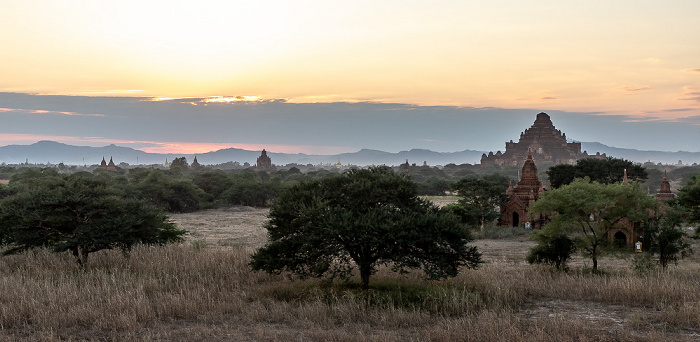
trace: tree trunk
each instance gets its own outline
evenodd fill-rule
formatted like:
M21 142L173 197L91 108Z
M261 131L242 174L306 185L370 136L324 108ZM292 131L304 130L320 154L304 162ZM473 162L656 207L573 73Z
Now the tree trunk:
M597 257L593 256L595 257L592 257L593 265L593 273L597 273L597 268L598 268L597 266L598 262Z
M76 247L71 249L72 253L78 264L79 268L83 269L85 266L87 262L88 253L84 248L78 247Z
M365 291L369 290L369 281L371 273L371 266L360 266L361 286L361 290Z

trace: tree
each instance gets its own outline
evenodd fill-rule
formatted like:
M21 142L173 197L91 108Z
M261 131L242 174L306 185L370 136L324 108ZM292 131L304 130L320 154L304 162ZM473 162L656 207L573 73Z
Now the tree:
M40 182L20 182L9 185L22 190L0 201L0 242L8 247L2 254L12 254L39 247L47 247L57 252L70 251L75 257L79 265L84 266L90 253L104 249L119 248L126 252L136 243L157 244L179 241L185 232L176 228L165 215L139 200L124 198L102 178L86 172L82 172L67 176L60 176L49 174L36 180Z
M418 191L419 195L428 196L444 196L447 191L450 190L451 182L446 179L437 177L431 177L423 182L418 182Z
M659 263L665 270L670 262L676 263L680 260L688 256L693 252L690 244L686 241L687 235L681 228L682 219L680 214L671 208L665 208L664 214L649 221L644 228L644 233L645 243L648 247L648 251L652 256L658 253Z
M575 166L564 164L554 166L549 168L547 172L551 186L555 188L569 184L576 178L580 178L589 177L590 180L605 184L610 184L622 182L626 169L628 179L635 181L640 181L646 179L648 175L644 167L627 160L609 157L605 159L588 158L579 160Z
M570 184L575 179L576 175L576 166L567 164L561 164L550 167L546 172L549 180L550 185L554 188L559 188L560 186Z
M464 177L452 186L453 191L456 191L459 197L458 204L462 206L469 212L474 213L478 221L469 223L478 224L483 231L485 222L492 221L500 216L499 208L506 199L505 191L508 184L508 178L497 174L493 174L477 178Z
M531 215L545 214L552 219L542 229L549 235L567 235L573 239L584 256L590 257L593 263L593 272L597 271L600 246L607 241L607 233L617 227L636 222L643 222L649 218L650 209L655 209L656 205L655 199L649 196L636 183L614 184L603 184L586 179L575 179L571 184L545 192L542 197L533 204L530 209Z
M531 234L532 239L538 242L538 245L531 249L527 257L527 261L531 264L536 263L540 264L543 263L553 265L560 270L566 269L566 264L570 257L576 250L575 241L564 234L555 233L553 236L550 231L544 230L537 230Z
M466 246L472 237L455 216L442 211L435 205L416 196L416 184L408 178L396 174L387 167L352 170L338 176L296 184L282 193L270 210L270 220L266 225L270 242L253 254L251 264L253 269L276 273L288 271L302 277L314 277L347 278L353 269L352 263L359 269L362 289L369 290L369 279L379 265L392 265L393 270L403 272L408 268L421 268L430 279L439 279L457 275L461 266L476 268L480 261L480 255L475 247Z
M174 159L173 160L170 165L171 168L176 168L178 167L184 170L188 169L189 167L189 165L185 157L178 157Z
M677 198L678 204L688 212L688 221L692 223L700 223L700 175L696 176L693 176L691 181L680 189ZM700 234L700 230L696 230L696 234Z
M152 171L135 186L138 195L137 196L160 209L169 212L190 212L198 210L202 201L203 201L207 194L189 180L175 179L161 170Z

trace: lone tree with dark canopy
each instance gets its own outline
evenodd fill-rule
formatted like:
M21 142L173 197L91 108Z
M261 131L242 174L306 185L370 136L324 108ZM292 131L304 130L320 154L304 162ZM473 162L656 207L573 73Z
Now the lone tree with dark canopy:
M370 277L380 265L390 265L393 271L404 272L408 269L422 269L430 280L456 276L461 267L476 268L480 262L480 254L475 247L467 245L472 239L468 231L455 216L422 199L417 196L417 185L407 177L398 175L388 168L381 167L361 170L351 170L339 176L297 184L282 193L270 210L270 221L266 224L270 242L252 255L251 267L255 270L261 270L276 274L286 270L302 277L323 277L347 279L355 267L359 268L362 290L368 290Z
M161 212L139 200L127 198L109 183L108 179L85 172L65 176L49 171L29 171L12 178L9 189L12 194L0 200L0 244L4 246L3 255L13 254L40 247L45 247L57 252L71 251L80 267L84 266L90 253L105 249L119 248L127 253L135 244L162 244L181 241L181 236L186 232L179 229Z

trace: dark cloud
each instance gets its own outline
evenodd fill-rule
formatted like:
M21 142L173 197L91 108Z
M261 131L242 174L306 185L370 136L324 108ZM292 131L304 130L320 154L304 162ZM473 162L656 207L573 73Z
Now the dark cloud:
M554 100L558 98L555 97L548 96L546 97L542 97L541 100Z
M659 112L655 121L641 120L637 117L594 113L577 113L540 109L515 109L438 106L420 106L396 103L291 103L280 100L250 100L227 102L204 102L206 98L153 101L138 97L103 97L35 95L11 93L0 93L0 107L14 110L0 112L2 123L0 133L45 135L52 136L105 137L109 139L149 142L167 141L172 142L328 146L377 149L394 152L416 148L424 148L436 151L451 152L469 149L487 151L503 150L505 141L517 140L521 132L531 126L537 113L544 111L551 115L554 125L572 139L603 143L610 146L655 150L698 150L697 138L700 134L700 127L686 123L663 120L664 114ZM100 115L100 116L65 115L44 115L40 121L25 112L34 110Z
M684 71L689 72L693 72L700 73L700 69L687 69Z

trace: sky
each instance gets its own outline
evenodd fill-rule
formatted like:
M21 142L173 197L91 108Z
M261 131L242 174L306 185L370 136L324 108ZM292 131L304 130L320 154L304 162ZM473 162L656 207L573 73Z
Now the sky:
M156 152L195 153L229 147L330 154L369 148L391 151L424 148L447 152L469 149L495 151L532 124L537 113L549 112L555 125L573 139L637 149L700 152L700 0L571 1L551 0L515 1L262 1L98 1L2 0L0 16L0 145L21 144L45 139L80 145L118 144Z

